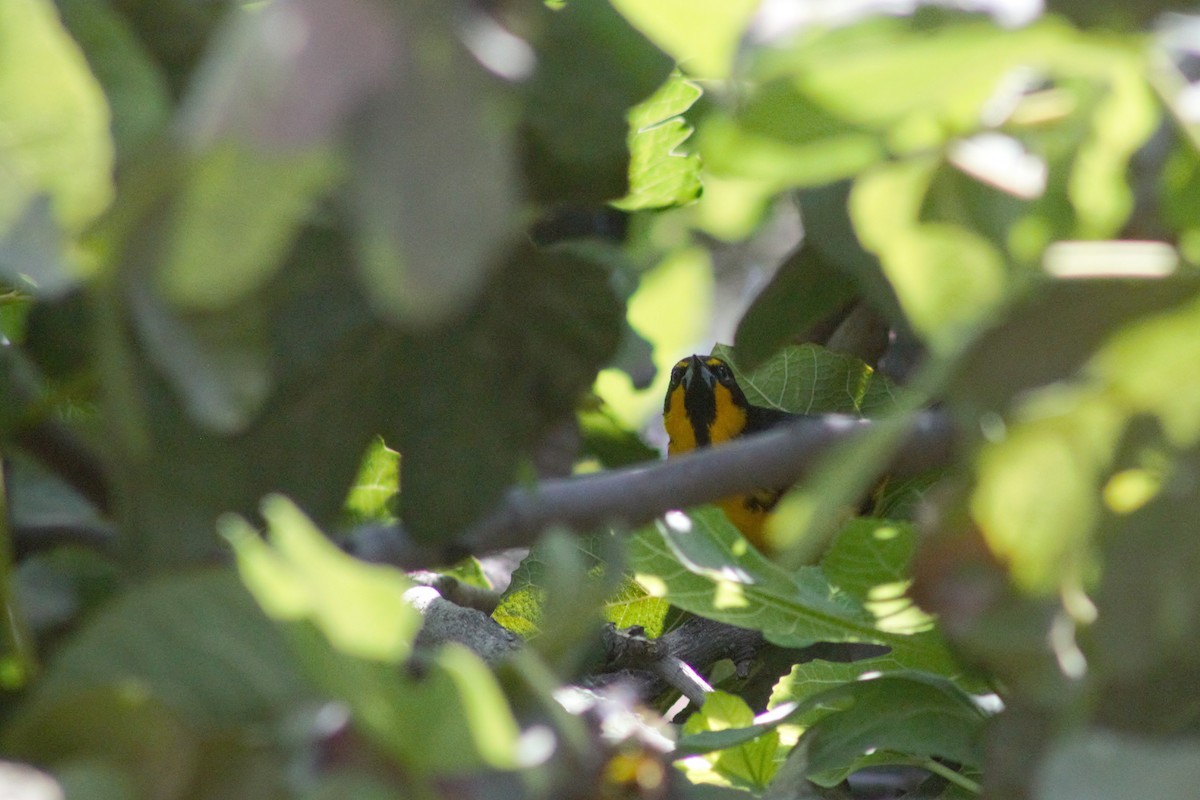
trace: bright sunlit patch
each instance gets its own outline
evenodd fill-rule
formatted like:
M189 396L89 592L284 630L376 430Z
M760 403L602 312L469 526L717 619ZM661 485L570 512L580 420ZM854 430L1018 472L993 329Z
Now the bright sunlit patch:
M536 66L536 55L527 42L507 30L483 13L475 13L463 25L461 31L463 42L480 64L499 77L511 81L520 81L530 76Z
M877 670L871 670L863 673L856 679L860 681L867 681L882 677L883 673Z
M872 537L879 541L887 541L895 539L900 533L899 529L894 526L883 525L875 529L872 533Z
M1045 251L1043 265L1046 272L1058 278L1130 277L1155 278L1168 276L1174 273L1178 264L1178 256L1174 248L1162 242L1148 241L1064 241L1051 244Z
M714 608L721 610L746 607L748 603L742 584L736 581L726 580L721 580L715 583L713 600Z
M1102 494L1105 503L1109 509L1118 514L1129 514L1141 507L1158 493L1161 485L1161 475L1143 468L1132 468L1115 473L1103 487Z
M667 526L673 530L678 532L687 533L692 531L692 522L685 512L677 510L673 510L667 512L664 516L664 520Z
M650 596L655 597L662 598L667 596L667 585L659 576L637 573L634 578Z
M523 768L534 767L545 763L553 754L557 745L557 737L550 727L543 725L536 725L521 733L516 746L516 761Z
M1074 680L1082 679L1087 673L1087 660L1076 641L1075 634L1076 626L1074 620L1066 614L1059 614L1055 618L1051 626L1049 634L1049 643L1058 663L1060 670L1065 677Z
M964 172L981 181L1022 199L1034 199L1041 196L1045 189L1049 169L1043 159L1026 151L1020 142L1011 137L996 133L986 133L953 143L950 152L950 161Z

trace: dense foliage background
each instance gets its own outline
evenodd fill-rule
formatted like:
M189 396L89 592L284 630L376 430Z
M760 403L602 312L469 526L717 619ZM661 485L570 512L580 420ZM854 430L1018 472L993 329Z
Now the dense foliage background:
M1187 798L1200 783L1200 492L1200 124L1194 88L1200 27L1164 4L1050 2L1047 9L767 1L603 0L4 0L0 5L0 422L3 474L0 786L32 798L852 797L892 781L891 797ZM772 519L770 558L753 551L715 508L659 513L727 493L747 473L701 455L691 476L656 468L659 411L669 365L718 341L753 401L811 415L823 443L780 468L801 479ZM692 663L697 618L750 630L751 644ZM655 665L614 655L606 622L671 643ZM493 551L533 545L509 583ZM653 690L636 669L688 663Z

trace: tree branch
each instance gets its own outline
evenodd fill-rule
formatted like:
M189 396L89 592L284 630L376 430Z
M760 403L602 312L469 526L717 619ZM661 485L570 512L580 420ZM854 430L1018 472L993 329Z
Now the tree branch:
M351 533L348 549L362 558L412 569L506 548L532 545L542 531L555 524L582 531L609 524L639 526L672 509L689 507L760 487L790 485L804 478L830 448L866 433L876 422L846 415L834 414L810 417L715 448L709 448L663 461L595 474L543 481L532 487L512 488L499 506L446 549L438 550L412 541L400 528L372 526ZM956 440L953 424L943 410L918 414L907 439L890 464L880 465L880 472L905 477L949 463Z

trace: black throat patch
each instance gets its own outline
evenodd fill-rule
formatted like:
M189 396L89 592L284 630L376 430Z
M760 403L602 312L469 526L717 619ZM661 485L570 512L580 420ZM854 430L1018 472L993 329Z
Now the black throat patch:
M705 380L706 376L697 373L692 379L690 387L685 389L684 398L684 406L693 429L697 448L711 445L710 428L716 417L715 387ZM707 371L707 367L701 364L696 364L692 368Z

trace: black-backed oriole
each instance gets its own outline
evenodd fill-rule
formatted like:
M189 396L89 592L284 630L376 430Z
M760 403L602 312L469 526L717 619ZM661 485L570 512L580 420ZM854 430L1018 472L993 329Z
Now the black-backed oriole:
M737 382L729 365L718 357L693 355L678 362L673 368L664 404L664 426L669 437L668 457L711 445L718 445L745 434L763 430L799 416L782 410L751 405ZM777 487L723 498L717 503L733 523L753 545L765 551L764 526L767 515L785 490Z

